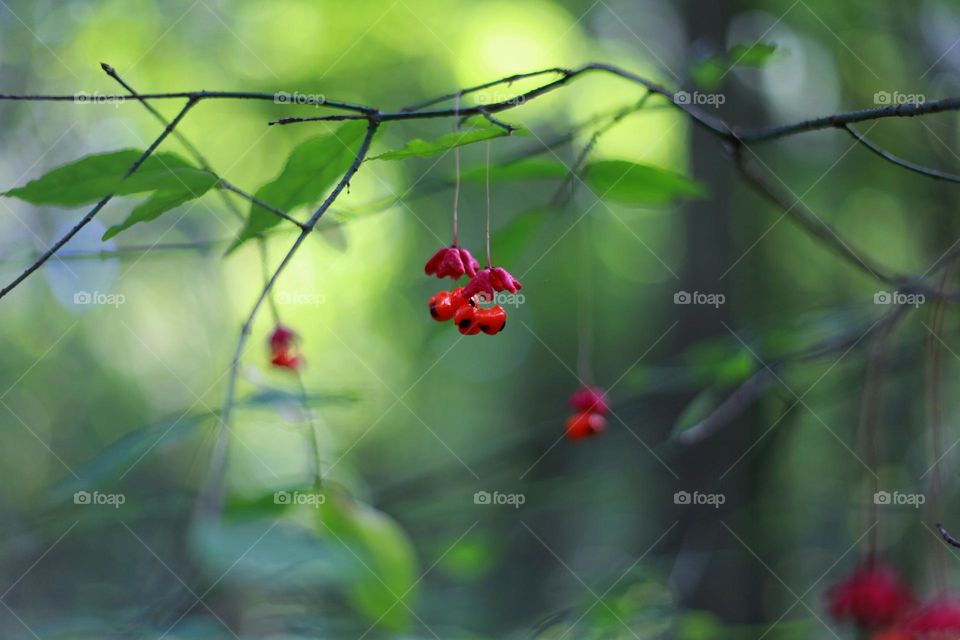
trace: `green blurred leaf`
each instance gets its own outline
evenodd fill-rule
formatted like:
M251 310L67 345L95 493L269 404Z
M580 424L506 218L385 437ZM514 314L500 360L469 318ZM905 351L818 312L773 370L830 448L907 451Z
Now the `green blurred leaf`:
M160 190L200 190L204 192L217 180L213 173L194 167L175 154L167 152L156 152L146 159L134 174L124 180L123 175L143 152L134 148L112 152L90 155L54 169L22 187L12 189L2 194L8 197L15 197L35 204L71 207L94 203L109 194L124 195Z
M370 159L395 160L411 157L429 157L449 150L453 148L509 135L507 131L500 127L493 126L485 128L472 129L449 133L431 142L419 138L408 141L403 148L375 156Z
M51 489L49 494L54 502L71 499L74 492L104 486L114 478L129 471L149 454L159 452L163 446L167 446L189 435L207 416L199 414L189 414L185 416L154 424L129 432L105 448L94 458L75 470L75 476L71 475Z
M366 127L365 122L349 122L340 127L333 134L307 139L292 150L281 173L272 181L259 188L255 194L257 198L281 210L289 212L296 207L315 203L321 199L352 162ZM282 222L281 218L257 205L251 204L250 213L246 224L235 241L226 252L231 252L248 240L258 236Z
M490 166L490 181L505 181L543 179L562 179L568 174L569 170L564 164L558 161L542 158L534 157L513 162ZM484 182L486 178L486 169L485 164L468 169L462 173L462 179L479 182Z
M757 67L766 64L774 54L777 48L775 44L758 42L751 44L738 44L734 46L728 51L727 56L731 63L731 66L750 66Z
M606 160L592 163L586 167L585 180L592 190L600 197L638 206L664 205L683 198L703 198L706 194L706 188L699 183L678 173L652 166L619 160Z
M337 544L347 551L346 558L353 557L359 567L353 572L354 580L346 588L348 597L355 608L370 619L391 630L403 630L409 626L412 604L415 598L418 563L412 544L407 535L392 518L368 505L355 501L340 489L331 488L326 491L326 501L319 509L320 534L326 537L331 544Z
M776 51L777 45L758 42L751 44L736 44L724 54L712 55L695 63L690 70L690 76L696 86L706 90L716 90L725 76L733 69L739 67L760 67L768 63Z
M703 390L697 394L683 410L675 423L671 432L671 436L675 436L697 425L714 411L718 405L725 398L715 389L709 388Z
M493 234L492 244L496 249L497 262L509 264L517 262L524 250L532 245L535 236L549 216L547 212L541 209L536 209L518 214L505 225Z
M712 613L700 611L692 611L681 614L677 626L676 640L720 640L726 636L722 621Z

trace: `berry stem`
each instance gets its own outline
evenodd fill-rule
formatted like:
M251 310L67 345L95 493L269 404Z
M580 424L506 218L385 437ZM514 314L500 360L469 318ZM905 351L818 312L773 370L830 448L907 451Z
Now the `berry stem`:
M577 366L579 379L588 384L593 384L592 357L593 344L592 335L593 283L592 278L589 245L590 240L589 227L590 221L588 217L580 231L581 249L580 263L581 267L580 278L580 288L581 292L578 313L578 343Z
M485 178L486 200L486 248L487 268L492 267L491 252L491 205L490 182L490 144L489 140L486 144L485 156L486 154L486 173Z
M455 173L454 194L453 209L453 247L459 247L458 228L458 207L461 177L460 174L460 151L459 146L454 146ZM454 108L455 114L459 113L461 93L457 93L454 98ZM454 128L455 132L459 132L460 118L455 115L454 120Z
M932 327L928 328L927 346L926 395L931 436L932 461L930 512L938 522L942 522L942 476L940 465L943 456L942 429L942 396L941 391L942 375L940 337L945 306L938 298L932 310ZM934 552L933 561L933 571L938 594L943 595L946 591L946 576L944 570L946 563L945 550L943 544L938 544ZM951 268L947 268L942 275L938 291L944 291Z

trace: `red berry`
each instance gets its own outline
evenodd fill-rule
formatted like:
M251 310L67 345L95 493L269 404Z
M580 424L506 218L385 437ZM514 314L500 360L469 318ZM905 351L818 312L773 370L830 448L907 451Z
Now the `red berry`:
M935 640L951 640L960 637L960 602L948 599L943 599L923 605L907 616L900 626L904 629L917 637Z
M827 594L827 602L831 615L838 620L850 619L862 629L873 629L889 625L898 619L914 603L914 597L910 591L900 580L894 570L885 564L873 562L862 565L850 576L832 587ZM957 618L960 631L960 609L958 609Z
M464 288L464 294L468 298L483 292L486 300L494 300L494 291L508 291L514 294L522 288L522 284L504 269L499 267L493 268L488 267L477 272L476 274Z
M424 268L426 274L441 278L449 276L455 280L465 274L473 278L476 274L480 264L473 257L468 250L454 246L441 248L429 259Z
M275 366L295 371L299 369L303 363L303 359L288 350L284 350L274 354L270 362Z
M570 396L569 401L570 406L575 410L579 412L589 411L605 415L609 413L610 409L605 390L601 387L595 386L583 386L578 389Z
M476 316L478 311L473 305L465 304L458 308L454 316L454 321L461 334L466 335L474 335L480 333L480 328Z
M569 418L566 424L566 435L568 439L575 440L590 437L598 435L604 431L606 427L606 421L604 417L598 413L584 412L580 412Z
M440 291L429 299L428 306L432 317L436 320L441 322L445 322L453 318L454 314L459 307L469 303L461 294L463 288L456 288L452 292L444 291ZM471 300L470 304L475 304Z
M496 305L490 308L479 308L476 310L475 317L479 327L482 332L489 335L495 335L504 329L507 318L507 313L500 305Z

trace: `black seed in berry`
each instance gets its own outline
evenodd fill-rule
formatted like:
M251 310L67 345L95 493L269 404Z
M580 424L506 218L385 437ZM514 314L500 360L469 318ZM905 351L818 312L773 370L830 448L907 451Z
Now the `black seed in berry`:
M488 332L489 328L489 326L485 324L480 324L479 327L481 331L485 333Z
M461 328L467 328L470 324L471 321L469 319L465 319L460 322L458 326Z
M430 312L431 316L435 318L439 315L437 311L436 310L435 305L431 304L430 307Z

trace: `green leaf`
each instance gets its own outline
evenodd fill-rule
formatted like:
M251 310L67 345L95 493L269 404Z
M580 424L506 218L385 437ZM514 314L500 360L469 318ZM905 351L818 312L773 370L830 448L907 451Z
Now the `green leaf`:
M716 408L724 399L718 390L712 388L708 388L697 394L684 409L678 418L673 427L671 435L675 436L686 431L700 423L716 409Z
M727 57L732 66L745 66L758 67L767 63L776 51L778 45L758 42L753 44L738 44L731 48L727 53Z
M705 90L710 91L718 88L729 67L724 59L715 56L711 56L694 64L691 69L690 74L695 85Z
M516 215L493 235L492 245L496 247L497 262L502 264L516 263L522 256L525 250L531 247L539 231L550 215L542 209L534 209Z
M197 189L217 178L212 173L196 168L175 154L167 152L157 152L148 157L132 176L124 180L123 175L144 152L134 149L127 149L113 152L90 155L54 169L22 187L12 189L2 194L8 197L14 197L39 205L53 205L71 207L94 203L110 194L123 195L169 189Z
M325 536L331 545L341 545L347 559L352 559L357 567L352 573L353 578L346 588L347 595L352 605L361 613L385 628L396 631L405 629L409 626L412 604L415 598L418 564L412 544L407 535L392 518L368 505L355 501L340 489L331 488L326 491L326 499L319 509L320 535Z
M683 198L700 198L706 196L706 189L698 182L675 172L648 165L618 160L597 161L587 166L584 180L599 197L638 206L664 205Z
M299 206L313 204L321 199L354 159L359 142L366 128L366 122L351 122L343 125L333 134L309 138L295 147L288 157L285 166L277 177L257 190L255 197L277 208L288 212ZM227 251L231 252L248 240L258 236L282 222L281 218L257 205L251 204L249 217L239 236Z
M217 177L209 173L207 181L202 187L196 183L189 189L183 186L177 190L157 191L149 199L137 206L123 222L110 228L103 234L102 239L107 240L137 223L152 221L164 213L202 195L217 183Z
M410 157L429 157L449 150L453 148L509 135L507 131L497 126L466 130L446 134L434 141L430 142L418 138L408 141L403 148L376 156L370 159L391 160L403 159Z
M569 170L564 164L559 161L533 157L505 164L490 166L490 181L505 181L543 179L562 179L568 174ZM462 175L463 179L478 182L484 182L486 178L486 165L480 165L464 171Z
M49 498L54 502L71 499L75 491L104 487L115 478L125 474L136 466L151 453L159 453L163 448L188 436L207 416L200 414L189 414L179 418L175 418L131 431L107 446L90 461L76 469L75 476L71 475L48 491Z

